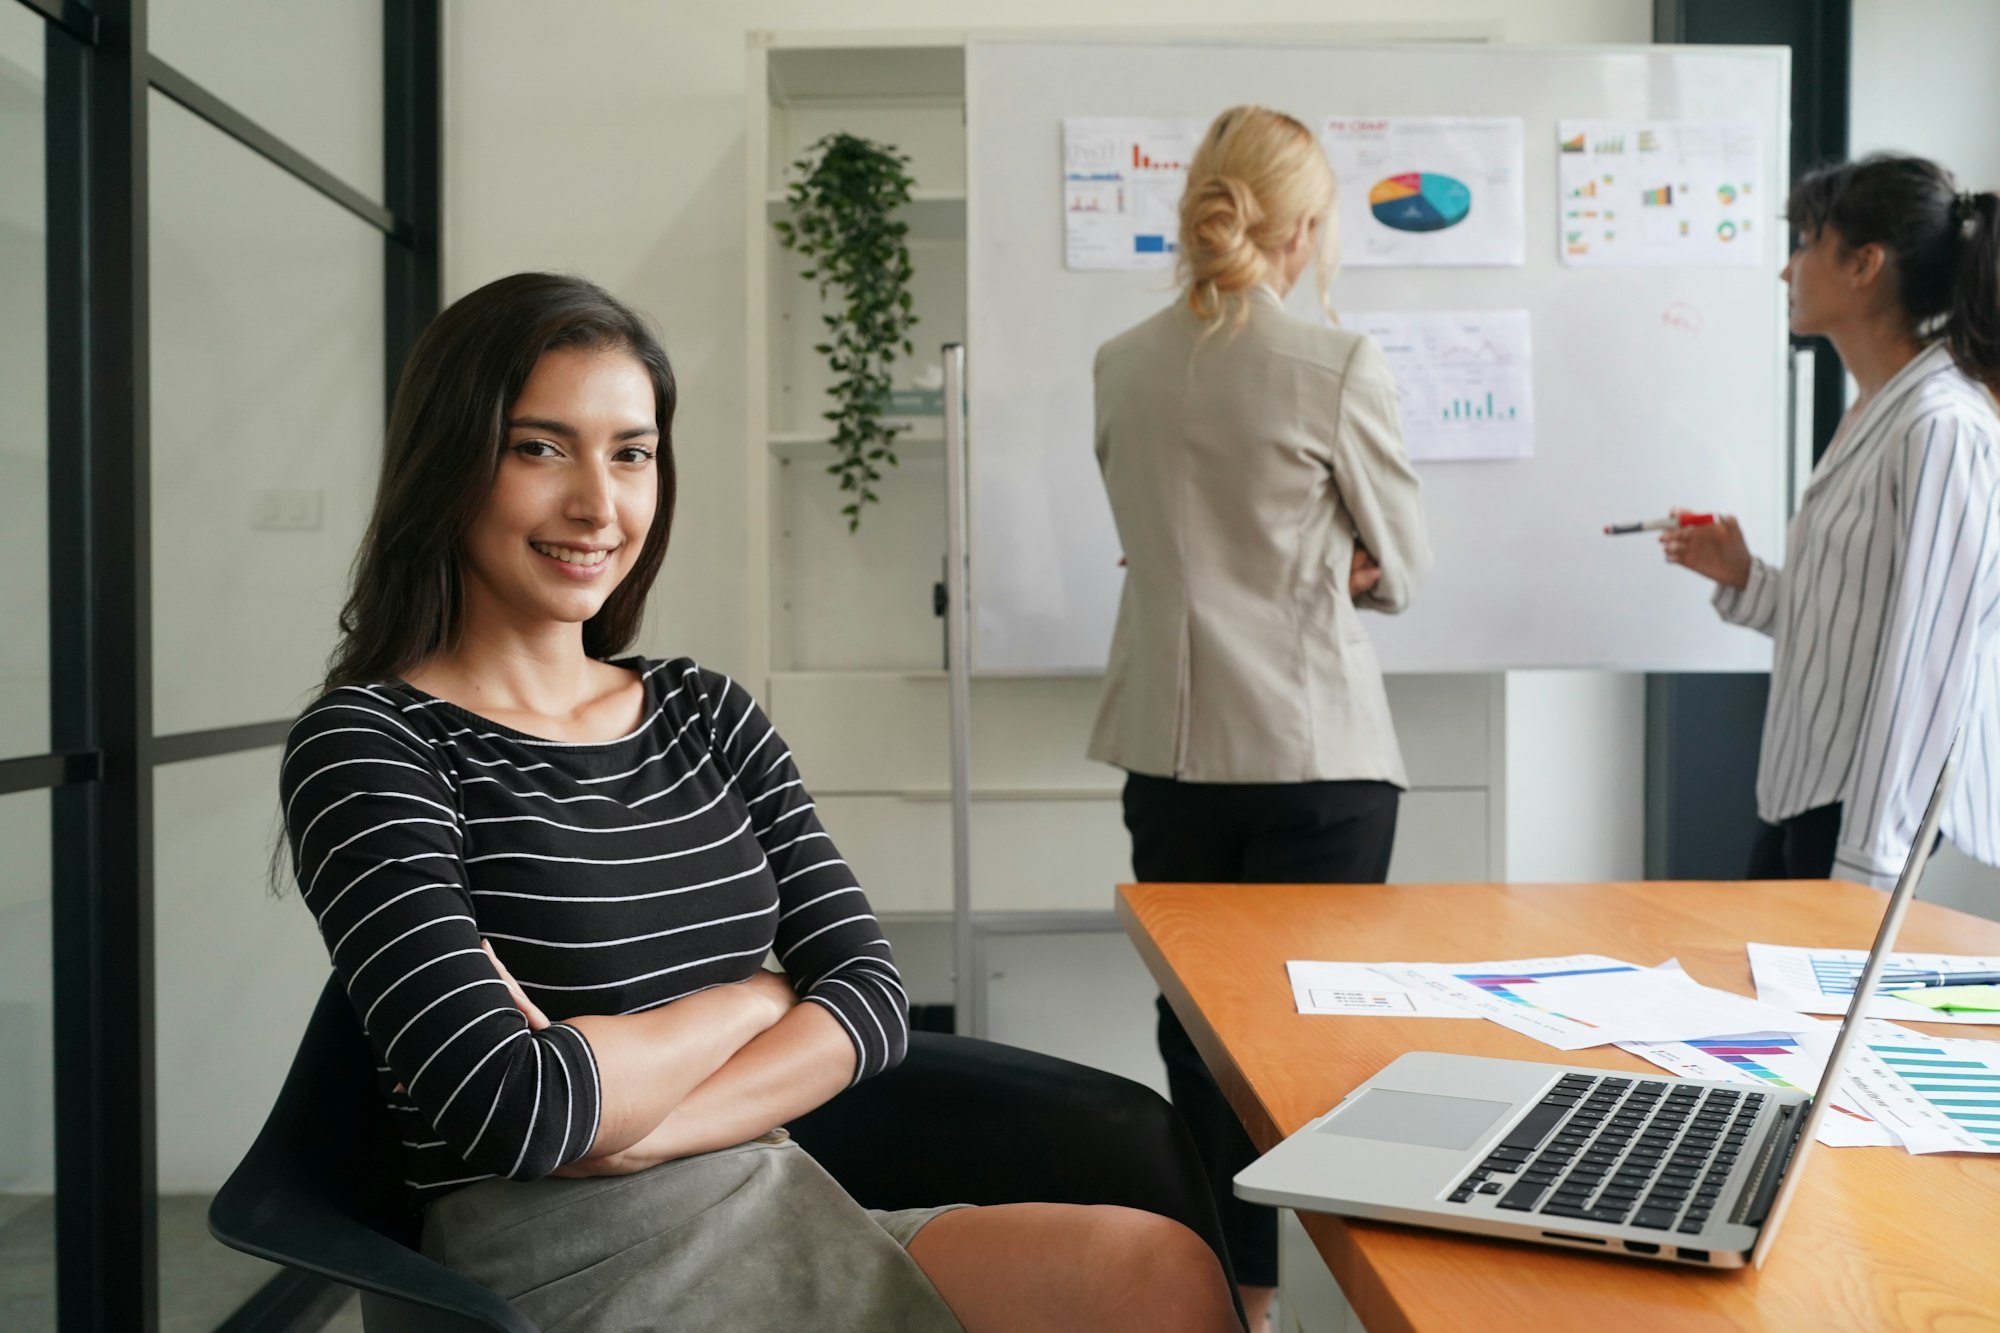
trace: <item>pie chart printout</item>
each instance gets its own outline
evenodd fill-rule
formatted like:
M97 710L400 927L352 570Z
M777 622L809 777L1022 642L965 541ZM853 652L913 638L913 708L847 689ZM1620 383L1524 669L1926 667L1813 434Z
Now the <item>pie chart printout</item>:
M1410 172L1388 177L1373 185L1369 196L1370 208L1377 221L1395 230L1407 232L1432 232L1447 229L1463 221L1471 209L1472 193L1464 183L1450 176L1426 172Z

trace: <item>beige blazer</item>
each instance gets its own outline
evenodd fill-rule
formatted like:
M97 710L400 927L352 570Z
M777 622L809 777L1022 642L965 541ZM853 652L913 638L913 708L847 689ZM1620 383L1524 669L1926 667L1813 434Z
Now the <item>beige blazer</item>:
M1104 344L1096 357L1096 452L1128 565L1090 757L1142 774L1227 783L1375 779L1408 786L1375 652L1347 588L1351 556L1357 539L1382 566L1382 580L1360 605L1393 614L1405 608L1431 561L1416 478L1402 446L1396 391L1380 347L1368 337L1288 317L1275 294L1260 286L1253 294L1246 326L1209 333L1182 301Z

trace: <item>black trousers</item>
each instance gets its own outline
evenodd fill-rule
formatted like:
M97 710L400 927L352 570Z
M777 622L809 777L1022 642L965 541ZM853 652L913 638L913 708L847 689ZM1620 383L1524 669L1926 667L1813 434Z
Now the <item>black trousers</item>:
M1808 810L1775 824L1761 823L1745 876L1746 880L1823 879L1831 877L1841 825L1842 805L1838 802Z
M1129 774L1123 791L1124 820L1132 838L1134 877L1141 882L1294 883L1384 883L1394 839L1400 790L1385 781L1338 781L1274 784L1205 784ZM1236 1199L1231 1179L1258 1154L1177 1017L1162 997L1158 1002L1158 1038L1173 1104L1185 1121L1209 1177L1237 1281L1246 1286L1275 1286L1277 1279L1276 1211Z

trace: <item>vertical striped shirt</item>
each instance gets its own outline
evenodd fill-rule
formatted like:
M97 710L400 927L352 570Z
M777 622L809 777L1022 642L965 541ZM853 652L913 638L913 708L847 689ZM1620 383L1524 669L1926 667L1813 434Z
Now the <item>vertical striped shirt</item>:
M887 943L858 884L823 829L786 745L742 687L685 659L661 662L620 661L645 681L644 721L629 734L605 743L562 743L527 736L397 682L337 689L310 706L291 730L281 770L281 796L297 881L377 1057L379 1085L403 1138L412 1200L419 1205L476 1179L536 1179L588 1153L598 1127L600 1076L587 1040L564 1019L645 1011L704 989L749 978L773 949L801 998L830 1012L856 1048L856 1080L897 1064L907 1045L907 1002ZM479 944L491 945L553 1025L532 1033Z
M1854 416L1817 467L1788 531L1783 569L1756 560L1744 589L1719 588L1713 602L1723 618L1774 637L1773 669L1757 779L1758 815L1771 823L1838 801L1843 808L1835 872L1882 888L1892 885L1907 855L1954 730L1965 727L1960 779L1943 815L1943 831L1962 851L2000 866L2000 641L2000 418L1987 391L1958 368L1943 344L1933 344L1895 375Z

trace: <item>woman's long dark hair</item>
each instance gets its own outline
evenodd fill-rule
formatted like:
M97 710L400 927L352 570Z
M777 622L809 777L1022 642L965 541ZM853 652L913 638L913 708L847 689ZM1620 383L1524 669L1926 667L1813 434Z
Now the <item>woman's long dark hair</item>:
M1917 157L1877 154L1857 161L1818 168L1804 176L1791 192L1786 212L1793 227L1811 236L1830 226L1846 249L1877 243L1891 254L1910 333L1926 341L1942 338L1960 369L2000 397L2000 195L1959 191L1952 175L1936 163Z
M631 644L668 543L677 489L671 437L677 390L667 357L645 320L588 280L562 275L524 272L489 283L454 302L421 335L407 362L392 408L374 508L351 575L349 596L340 615L341 640L329 659L324 689L397 678L458 641L463 613L463 537L489 500L505 444L507 413L542 355L558 347L629 353L644 365L653 383L659 442L656 458L658 501L653 522L632 570L583 628L584 649L591 657L606 658Z

